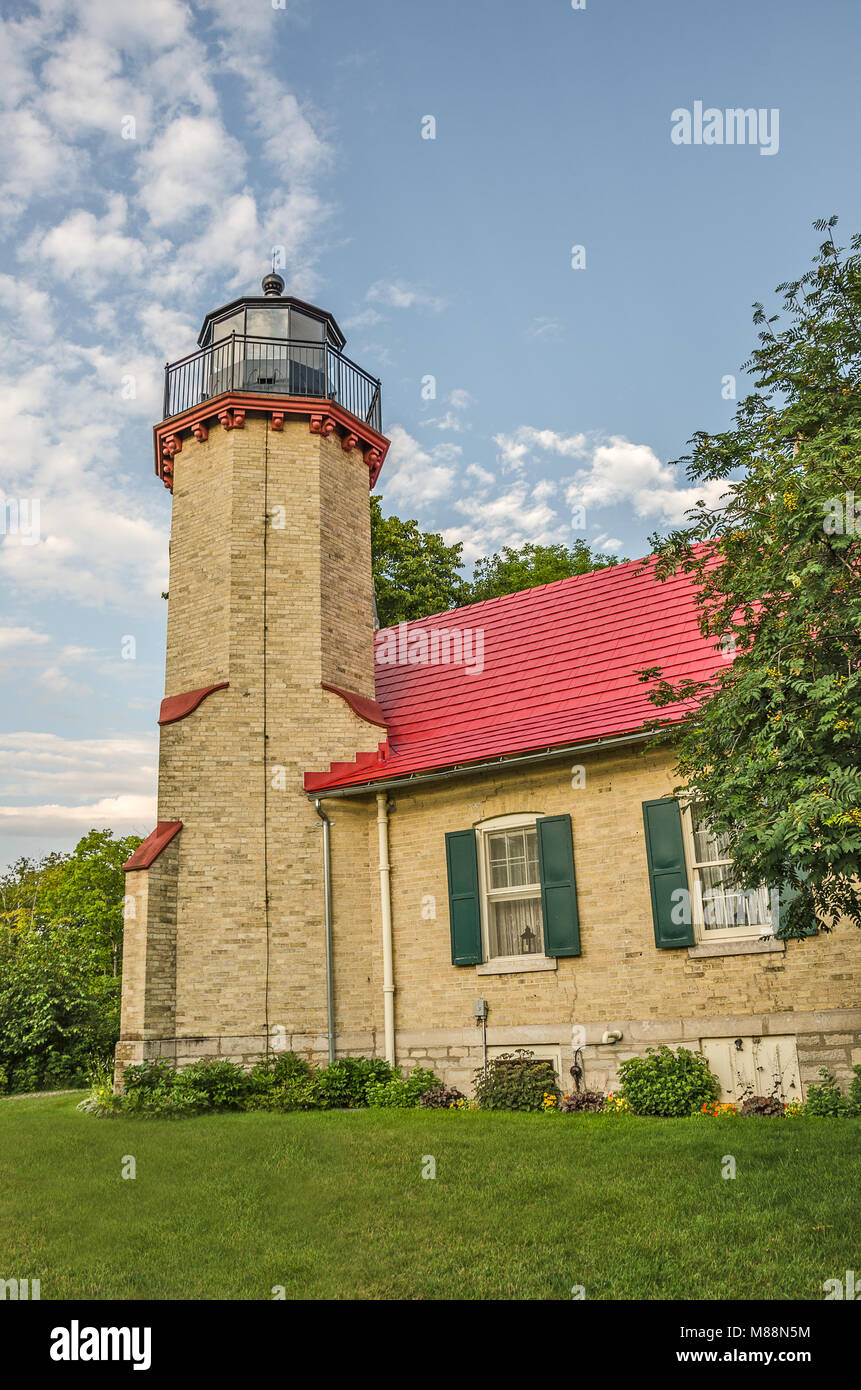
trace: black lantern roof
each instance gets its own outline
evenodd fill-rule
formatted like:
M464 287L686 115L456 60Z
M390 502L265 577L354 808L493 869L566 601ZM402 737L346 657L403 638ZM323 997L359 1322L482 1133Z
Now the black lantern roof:
M199 347L209 347L215 342L229 337L231 332L265 338L299 341L326 341L339 350L345 346L345 337L333 316L327 311L291 296L283 296L284 281L277 273L272 272L263 279L264 296L238 298L206 314L198 339Z

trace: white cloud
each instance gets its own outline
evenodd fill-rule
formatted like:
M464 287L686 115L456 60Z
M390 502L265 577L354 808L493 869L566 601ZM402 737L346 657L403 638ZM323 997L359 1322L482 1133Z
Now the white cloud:
M244 173L245 159L242 146L228 134L220 120L212 116L195 116L184 114L171 121L141 157L138 164L139 200L154 227L163 228L199 217L201 210L221 210L229 196L239 190Z
M2 626L0 630L0 651L7 651L11 649L44 644L49 642L50 638L47 634L38 632L28 627Z
M382 305L391 309L423 309L433 312L440 312L445 306L444 300L402 280L385 281L381 280L372 285L367 292L366 299L369 303Z
M453 457L452 446L440 445L428 452L401 426L395 425L388 430L391 444L387 460L384 488L386 498L392 497L413 507L436 500L449 494L455 478L455 470L449 461Z
M511 434L500 433L493 437L498 449L504 472L521 471L535 453L551 454L564 457L580 457L588 451L588 438L582 433L570 436L564 436L550 429L541 430L530 426L520 426Z
M619 436L613 436L605 443L596 445L588 464L574 474L565 493L569 506L599 507L629 503L639 517L651 517L665 523L681 523L687 510L701 497L711 506L720 506L720 498L730 490L732 484L722 481L688 486L675 468L661 462L649 446L635 444Z
M49 732L14 732L0 736L0 819L5 833L14 836L80 836L93 826L109 827L121 833L150 833L156 818L157 735L84 739L68 739Z

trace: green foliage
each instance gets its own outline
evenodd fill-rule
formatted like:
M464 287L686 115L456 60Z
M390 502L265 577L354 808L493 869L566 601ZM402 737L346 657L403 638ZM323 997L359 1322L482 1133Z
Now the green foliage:
M818 1069L822 1084L809 1086L807 1092L806 1114L819 1117L842 1118L861 1112L861 1106L857 1105L859 1087L861 1089L861 1069L856 1065L849 1097L843 1094L838 1086L834 1077L826 1068Z
M388 1081L392 1075L392 1069L384 1059L369 1059L348 1057L336 1061L323 1070L316 1072L314 1078L314 1090L318 1105L321 1109L361 1107L368 1104L367 1093L371 1085Z
M552 1062L542 1059L535 1059L533 1051L519 1048L511 1053L505 1053L488 1061L486 1068L479 1068L475 1073L475 1099L478 1109L485 1110L529 1111L538 1112L546 1110L544 1099L547 1094L557 1098L560 1094Z
M284 1112L313 1110L320 1109L313 1076L309 1073L307 1076L297 1072L287 1076L269 1089L252 1091L246 1102L245 1109Z
M383 517L379 495L371 495L371 526L372 560L378 619L381 627L451 609L462 601L461 555L462 545L446 546L440 534L420 532L416 520L403 521L396 517Z
M861 1115L861 1064L857 1064L853 1066L853 1076L849 1090L849 1102L853 1114Z
M368 1085L366 1093L368 1105L375 1108L414 1108L419 1104L423 1095L433 1089L441 1087L439 1079L433 1071L425 1068L417 1067L407 1078L403 1078L399 1070L394 1071L388 1080L375 1081Z
M788 885L798 890L780 934L799 939L809 933L815 914L826 931L843 915L861 927L861 769L857 760L861 719L861 519L852 505L861 469L861 234L852 237L848 255L835 246L832 219L813 225L827 235L807 273L782 287L783 313L769 316L756 304L754 320L761 333L748 364L756 388L739 404L732 428L719 434L696 433L691 454L680 460L704 490L686 526L655 538L659 579L682 570L698 581L701 633L735 653L711 682L664 681L658 668L641 671L641 679L657 682L650 696L659 710L684 697L700 702L678 736L678 773L716 832L725 837L739 887Z
M545 546L528 543L518 549L507 546L491 556L480 559L475 564L472 582L466 585L461 603L475 603L600 569L615 566L618 562L616 557L592 552L586 540L577 539L571 549L559 543Z
M616 557L593 553L585 540L577 539L572 548L559 544L545 546L528 543L518 548L508 547L476 563L472 582L462 578L461 543L448 547L440 534L420 531L416 521L382 516L380 497L371 496L372 558L379 625L384 627L533 587L618 564Z
M657 1050L649 1048L645 1056L628 1059L618 1064L623 1096L633 1112L638 1115L679 1117L691 1115L717 1098L719 1083L704 1058L681 1047L675 1052L666 1045Z
M85 1081L90 1054L109 1055L119 1035L121 941L124 882L121 866L141 841L136 836L114 839L109 831L92 830L82 838L72 855L51 854L38 861L20 860L0 878L0 1059L12 1091L80 1085Z
M88 1067L89 1089L87 1095L77 1106L77 1110L99 1117L106 1117L118 1113L121 1105L120 1097L114 1093L113 1080L113 1060L108 1057L92 1057Z

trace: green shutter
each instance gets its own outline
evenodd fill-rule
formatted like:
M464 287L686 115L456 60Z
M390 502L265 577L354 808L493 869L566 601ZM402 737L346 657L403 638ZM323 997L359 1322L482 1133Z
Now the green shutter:
M537 828L545 952L547 956L580 956L579 925L573 855L573 845L570 815L564 814L537 819Z
M482 952L476 838L472 829L446 833L446 855L448 880L452 963L459 966L479 964L482 959Z
M775 936L779 938L787 923L787 910L792 902L798 895L799 890L789 883L784 883L779 890L776 904L774 892L770 893L771 917L772 930ZM813 922L805 930L804 935L809 936L818 934L818 924L814 916Z
M666 798L643 802L646 846L656 947L663 949L676 948L695 944L680 811L677 799ZM678 896L683 889L686 897Z

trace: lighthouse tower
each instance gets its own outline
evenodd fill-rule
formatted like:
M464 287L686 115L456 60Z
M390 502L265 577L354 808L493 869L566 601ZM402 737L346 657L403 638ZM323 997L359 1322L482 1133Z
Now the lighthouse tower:
M117 1069L154 1056L181 1062L219 1055L247 1061L305 1039L308 1052L330 1049L320 818L302 788L303 771L377 750L386 737L382 713L374 702L374 613L368 497L389 446L381 431L380 383L345 356L343 335L331 314L283 294L284 282L275 273L265 276L262 297L240 298L206 315L197 351L166 368L163 420L155 428L155 470L172 495L165 699L161 702L157 827L128 862L121 1039L117 1048Z

